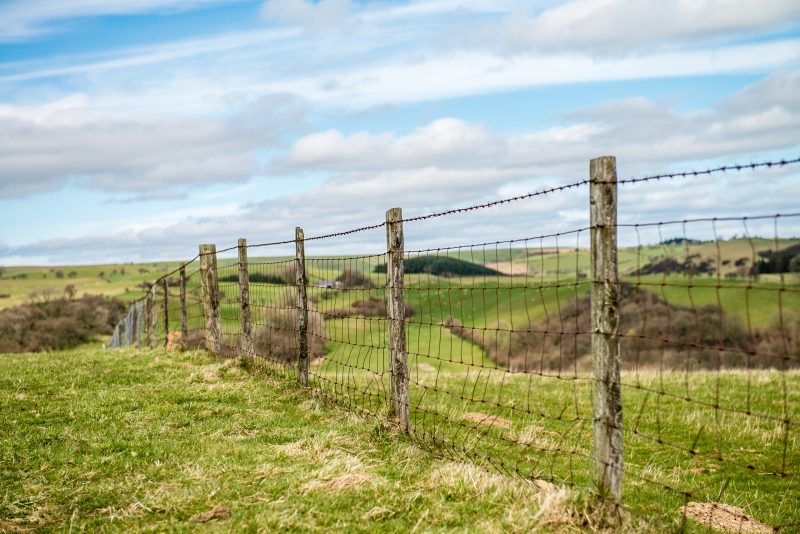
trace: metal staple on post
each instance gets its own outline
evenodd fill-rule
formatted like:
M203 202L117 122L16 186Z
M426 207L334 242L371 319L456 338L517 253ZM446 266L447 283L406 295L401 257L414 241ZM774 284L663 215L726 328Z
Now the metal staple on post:
M220 304L217 269L216 247L213 243L199 246L200 260L200 269L205 325L205 340L206 350L219 355L221 346L221 331Z
M164 343L165 347L169 344L169 323L168 298L169 294L168 279L165 277L163 281L164 303L163 302L164 318L164 325L165 339Z
M250 357L254 355L254 343L252 329L250 304L249 299L249 277L247 247L246 239L242 238L238 240L239 277L240 301L240 319L242 335L241 338L241 352L243 356Z
M622 411L620 377L620 353L618 333L619 312L618 307L619 281L617 259L617 182L615 157L610 156L592 159L590 163L590 182L591 302L593 377L593 397L594 479L600 495L619 503L622 492L623 453L622 430Z
M405 333L404 270L404 242L402 216L402 210L398 208L392 208L386 212L387 244L388 255L387 262L387 309L391 379L390 391L391 403L390 407L391 413L398 419L400 426L408 432L409 427L409 403L408 396L409 380Z
M180 299L181 321L181 342L184 347L188 347L188 322L186 300L186 276L185 265L180 266Z
M296 272L297 294L298 322L298 374L301 387L308 387L308 340L307 336L308 330L308 306L306 284L304 243L304 233L302 228L296 226Z

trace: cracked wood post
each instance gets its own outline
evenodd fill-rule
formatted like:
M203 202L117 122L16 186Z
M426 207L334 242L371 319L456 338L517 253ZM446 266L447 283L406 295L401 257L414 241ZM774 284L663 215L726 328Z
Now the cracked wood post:
M188 321L186 301L186 277L185 264L180 267L180 299L181 321L181 342L184 347L188 347Z
M251 313L249 299L249 278L247 248L247 244L246 239L242 238L238 240L238 242L240 305L241 342L241 354L247 357L252 357L254 354L254 346L252 330Z
M165 339L164 343L165 347L168 345L169 339L169 317L168 304L169 300L168 297L169 295L168 278L165 277L163 281L164 303L163 302L164 317L164 321Z
M207 350L215 354L219 354L221 346L221 334L220 301L218 283L216 249L215 244L207 244L199 246L200 260L200 270L205 326L205 345Z
M298 321L298 366L299 382L302 387L308 387L308 372L309 367L308 352L308 307L306 283L304 242L304 233L302 228L296 226L296 273L297 295Z
M151 347L155 348L158 344L158 284L156 280L151 289L152 291L151 310L151 338L149 342Z
M387 311L389 342L389 352L391 376L390 393L390 411L398 420L401 426L406 432L409 428L409 400L408 396L409 380L405 333L404 272L404 241L402 219L402 210L398 208L392 208L386 212L387 244Z
M619 503L622 493L623 446L622 437L622 410L620 380L620 353L618 333L619 314L618 301L619 285L617 257L617 187L616 162L614 156L605 156L590 160L590 185L591 307L593 375L593 399L594 479L600 495Z

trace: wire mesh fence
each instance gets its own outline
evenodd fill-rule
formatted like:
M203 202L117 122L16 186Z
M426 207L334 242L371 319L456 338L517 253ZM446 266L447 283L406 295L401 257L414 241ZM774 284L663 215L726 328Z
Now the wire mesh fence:
M800 487L796 473L800 460L800 212L763 216L709 217L670 221L626 220L624 210L617 216L616 190L658 180L745 170L758 171L795 164L800 160L784 160L622 180L591 178L544 191L403 220L398 211L387 222L317 237L248 245L240 240L238 260L217 265L214 249L202 248L199 256L156 283L145 299L135 302L114 336L114 346L180 343L184 347L206 347L224 357L243 356L256 368L298 378L312 393L361 414L397 422L416 443L440 455L482 463L522 477L544 489L556 486L591 488L618 512L645 515L665 530L694 531L712 527L744 532L794 531L800 528ZM544 202L565 193L580 195L607 216L565 231L438 247L416 246L420 237L402 238L402 224L422 226L455 216L466 217L513 203ZM355 255L325 254L355 234L386 237L387 246ZM284 255L287 244L297 245L297 255ZM601 185L609 196L594 198Z

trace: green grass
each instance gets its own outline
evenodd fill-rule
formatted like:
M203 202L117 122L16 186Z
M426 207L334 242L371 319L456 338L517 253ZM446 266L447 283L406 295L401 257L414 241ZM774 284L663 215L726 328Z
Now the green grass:
M506 477L467 463L438 459L413 445L408 438L377 420L365 420L332 408L296 388L293 379L247 372L238 360L217 361L205 353L85 349L49 354L0 355L0 531L196 531L199 525L190 518L220 505L230 510L230 516L204 523L204 530L226 532L271 531L375 531L482 532L574 531L585 515L585 498L558 490L544 492L519 479ZM645 526L634 521L629 527L638 531Z

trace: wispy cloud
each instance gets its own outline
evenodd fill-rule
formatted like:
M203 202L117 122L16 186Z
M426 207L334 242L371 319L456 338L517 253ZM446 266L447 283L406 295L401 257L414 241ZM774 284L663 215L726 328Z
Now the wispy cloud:
M453 37L455 43L491 48L504 52L578 51L595 56L607 55L626 56L662 49L673 50L692 45L735 41L768 31L775 33L800 24L800 4L792 0L777 0L769 2L758 0L697 0L681 2L658 0L638 0L634 2L623 0L572 0L543 8L535 4L526 8L521 7L505 17L501 24L480 24L473 32L463 32Z
M64 29L64 21L93 16L172 12L193 9L205 5L229 3L241 0L60 0L9 0L0 5L0 41L15 41L27 39Z

